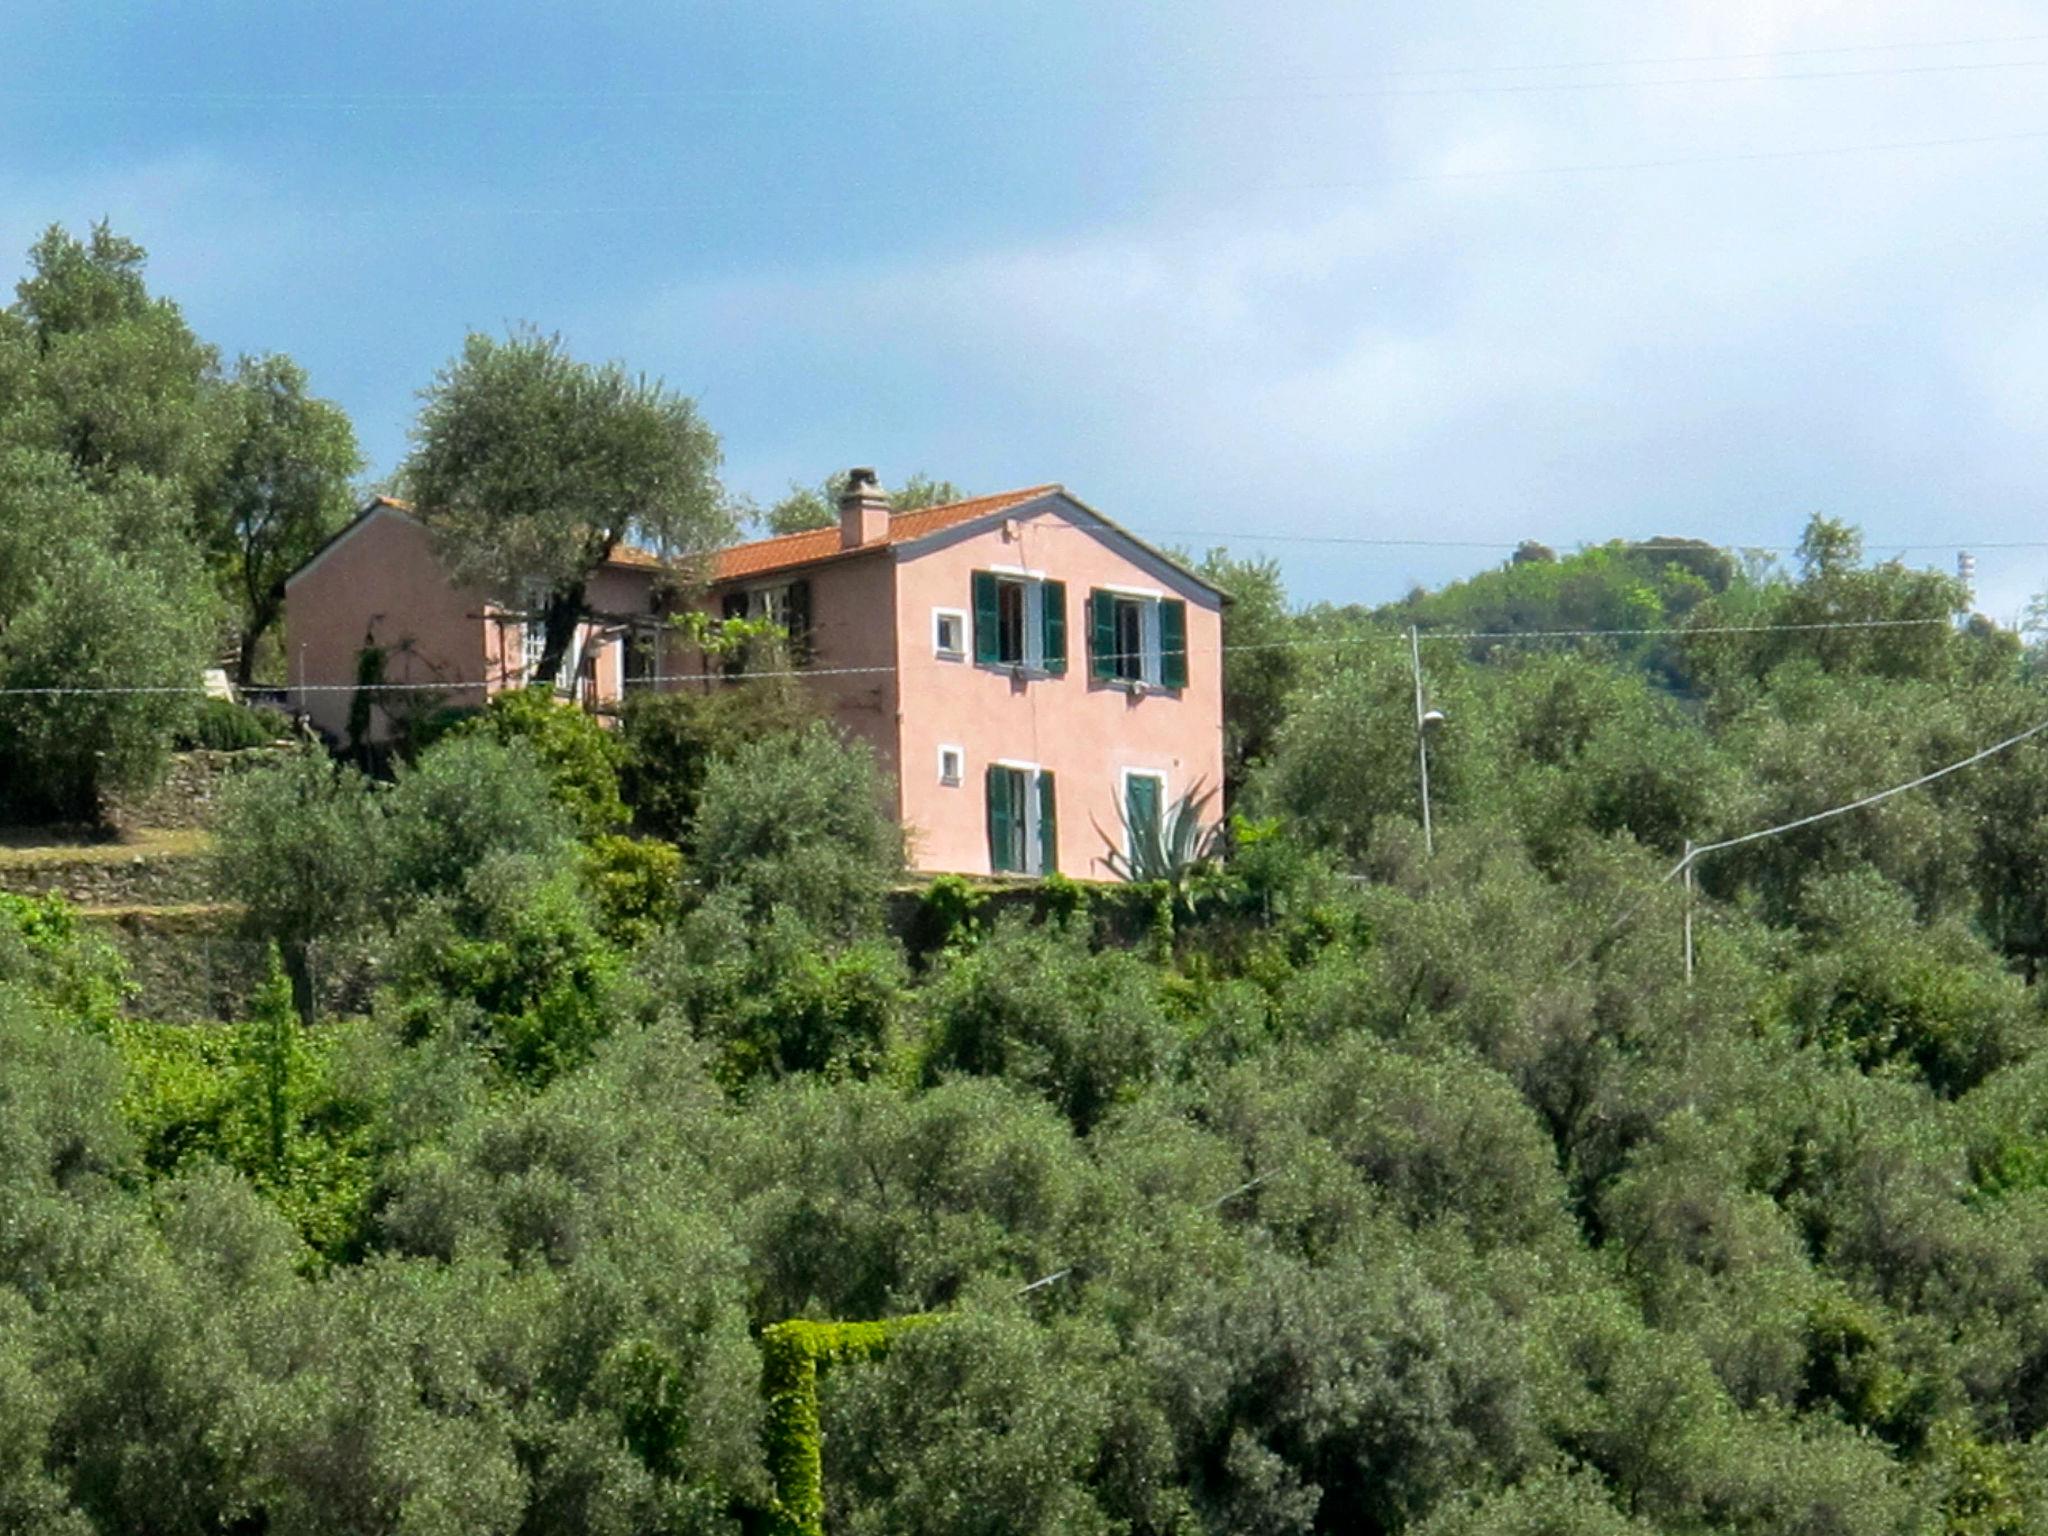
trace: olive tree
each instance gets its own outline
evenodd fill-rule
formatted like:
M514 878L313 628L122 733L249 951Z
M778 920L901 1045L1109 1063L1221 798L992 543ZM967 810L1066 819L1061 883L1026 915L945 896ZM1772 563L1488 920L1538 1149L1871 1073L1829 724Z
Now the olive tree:
M430 528L452 577L517 600L522 590L544 590L545 647L531 682L552 684L586 608L587 583L628 539L644 540L668 556L701 552L726 540L733 526L716 477L719 443L691 400L614 362L594 366L571 358L559 337L522 329L502 341L476 332L426 390L400 480Z

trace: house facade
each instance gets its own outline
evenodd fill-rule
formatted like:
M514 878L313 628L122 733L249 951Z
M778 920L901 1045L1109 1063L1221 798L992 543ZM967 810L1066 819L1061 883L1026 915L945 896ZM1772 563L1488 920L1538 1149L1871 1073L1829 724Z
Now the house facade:
M906 831L912 866L920 871L1109 878L1108 850L1127 846L1128 829L1166 817L1184 792L1218 788L1222 775L1221 592L1054 484L894 515L870 471L855 471L836 526L733 546L713 556L705 602L714 617L766 616L791 631L794 670L844 732L870 744L892 782L893 811ZM365 642L380 647L384 681L449 684L448 702L480 702L491 690L523 684L537 634L515 606L451 587L434 560L428 532L395 503L375 504L288 583L287 640L300 705L321 728L340 735ZM626 550L590 583L591 612L562 674L585 701L601 707L632 687L713 688L730 684L723 666L663 627L669 592L652 557Z

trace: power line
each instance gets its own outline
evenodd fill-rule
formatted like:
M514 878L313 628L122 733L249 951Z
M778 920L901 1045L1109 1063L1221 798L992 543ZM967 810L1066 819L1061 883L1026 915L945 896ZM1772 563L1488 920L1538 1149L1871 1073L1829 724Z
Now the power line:
M1561 974L1569 972L1597 952L1601 945L1618 934L1670 881L1694 867L1705 855L1795 831L1881 804L1898 795L1925 786L2006 751L2048 731L2047 719L1966 756L1915 778L1842 804L1779 824L1689 848L1682 858L1653 882L1652 886L1618 916L1602 926L1594 943L1563 967Z
M1924 786L2010 749L2048 730L2048 720L2039 723L1956 761L1908 781L1863 797L1857 800L1780 824L1693 848L1659 880L1664 883L1685 871L1705 855L1797 830L1879 804L1895 796Z
M1501 631L1422 631L1422 641L1492 641L1707 636L1838 631L1877 631L1950 626L1944 617L1787 623ZM840 667L798 667L756 671L656 674L629 679L626 692L667 685L733 684L757 681L891 675L903 670L894 664ZM316 694L449 693L524 687L523 682L443 681L271 685L256 691L280 691L295 695ZM186 685L61 685L0 687L0 695L45 697L123 695L205 696L208 691L203 682ZM1406 641L1406 631L1384 630L1363 634L1228 644L1216 648L1222 654L1277 650L1321 650L1336 647ZM1192 651L1161 651L1161 655L1192 655Z
M1393 536L1324 534L1284 534L1244 531L1146 528L1131 530L1148 538L1212 539L1224 542L1325 544L1374 548L1411 548L1457 550L1512 550L1530 542L1549 544L1554 541L1538 538L1448 539ZM1742 542L1723 544L1677 538L1641 540L1555 541L1559 546L1591 551L1610 549L1686 552L1727 552L1797 553L1801 546ZM1926 542L1897 542L1865 537L1865 546L1899 551L1954 550L2015 550L2048 548L2048 539L1995 541L1967 539Z

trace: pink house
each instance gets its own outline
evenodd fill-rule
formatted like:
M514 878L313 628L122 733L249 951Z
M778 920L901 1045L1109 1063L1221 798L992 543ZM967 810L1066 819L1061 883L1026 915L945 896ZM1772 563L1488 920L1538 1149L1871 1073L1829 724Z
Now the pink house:
M770 616L788 627L805 681L845 732L870 744L893 781L894 807L918 870L1110 877L1104 853L1125 841L1127 825L1156 822L1186 790L1219 786L1222 773L1221 592L1053 484L893 515L871 471L855 471L836 526L733 546L714 556L708 602L712 614ZM339 734L365 643L383 647L385 680L442 684L456 703L521 683L539 637L514 607L451 587L434 559L429 535L399 504L379 500L289 580L286 628L296 702L324 729ZM664 626L667 601L654 557L628 549L601 571L588 589L592 613L564 670L585 701L600 707L629 687L723 687L724 675Z

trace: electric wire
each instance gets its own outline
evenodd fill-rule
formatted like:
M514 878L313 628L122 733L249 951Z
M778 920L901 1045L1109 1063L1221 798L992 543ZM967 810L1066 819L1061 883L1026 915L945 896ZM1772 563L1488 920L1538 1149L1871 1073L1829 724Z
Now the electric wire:
M1748 635L1824 631L1875 631L1948 626L1951 621L1941 618L1816 621L1803 623L1502 631L1423 631L1418 638L1424 641L1496 641ZM630 688L781 680L891 675L903 670L892 663L867 666L819 667L650 674L630 680ZM322 694L454 693L522 686L515 681L429 680L413 682L289 684L259 685L252 691L295 695ZM205 695L205 683L129 685L93 684L0 687L0 696L50 697L116 695ZM1278 650L1321 650L1337 647L1407 641L1406 631L1386 630L1357 635L1229 644L1216 647L1223 654ZM1177 650L1160 654L1194 654Z
M1559 972L1566 975L1614 938L1642 911L1663 887L1695 865L1706 855L1781 835L1879 805L1899 795L1923 787L2007 751L2048 731L2048 719L2036 724L1955 761L1901 783L1836 806L1772 826L1693 847L1617 917L1602 925L1592 943Z

